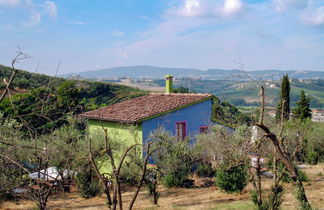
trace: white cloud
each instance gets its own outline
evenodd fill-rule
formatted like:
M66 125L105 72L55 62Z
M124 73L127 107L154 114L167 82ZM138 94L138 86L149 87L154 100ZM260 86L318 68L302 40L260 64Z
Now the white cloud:
M324 6L322 6L314 9L310 9L307 11L302 15L302 19L307 23L311 25L324 25Z
M233 16L243 10L243 4L241 0L224 0L220 1L202 0L184 0L181 4L168 10L168 14L170 14L181 17L192 17L190 18L199 17L209 17L213 16L220 17L226 17Z
M210 2L207 0L184 0L180 6L178 6L174 7L167 11L171 14L182 17L197 17L206 16L210 14L211 13L211 9L212 8L208 7Z
M53 20L57 18L57 8L56 4L52 1L48 0L40 2L41 1L25 0L0 0L0 7L3 6L8 8L3 11L3 15L7 15L12 17L10 21L5 22L0 27L7 29L13 29L17 30L19 28L29 27L33 27L39 24L47 18L45 17L49 17Z
M23 3L19 0L0 0L0 6L17 7L16 6L22 5L20 4Z
M121 31L115 30L113 30L112 33L113 36L120 37L124 36L125 33Z
M307 7L309 5L310 1L308 0L274 0L275 6L277 11L281 12L291 8L294 9L303 9Z
M243 4L241 0L225 0L224 3L224 4L222 8L222 14L226 16L231 16L236 14L240 12L243 8Z
M46 10L49 16L53 18L57 18L57 7L55 3L51 1L46 1L44 4Z

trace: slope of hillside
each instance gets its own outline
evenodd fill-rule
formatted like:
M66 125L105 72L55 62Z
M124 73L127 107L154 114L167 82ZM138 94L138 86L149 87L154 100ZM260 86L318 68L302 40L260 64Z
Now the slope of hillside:
M247 81L227 80L192 80L191 83L191 87L193 91L205 93L211 93L223 100L229 101L231 103L235 105L257 105L259 101L258 93L260 83L256 82ZM291 106L295 106L296 103L299 99L301 90L304 90L307 96L311 98L311 108L324 108L324 80L308 80L303 82L293 79L291 82ZM262 84L266 87L265 89L266 101L268 105L275 106L279 99L279 86L272 87L269 83ZM175 86L181 86L188 87L188 80L180 80L175 82Z
M94 82L82 80L74 80L78 89L82 90L83 94L87 96L87 100L91 101L98 106L105 104L110 104L131 96L132 95L143 94L144 92L136 88L132 88L128 86L109 83L103 82ZM28 71L19 70L11 86L13 93L28 92L33 89L38 88L48 88L54 90L64 82L68 80L67 79L40 74L27 72ZM10 67L0 65L0 81L2 81L5 79L8 81L12 72ZM0 92L5 86L5 82L0 82Z
M11 88L10 94L4 99L0 105L0 117L15 119L21 125L20 129L34 135L44 134L48 133L61 126L69 123L69 117L88 110L93 109L145 94L145 92L141 90L122 85L99 82L68 80L54 77L50 77L46 75L32 74L28 72L18 71L17 75ZM11 76L11 71L9 67L0 66L0 80L7 79ZM3 86L0 91L3 90Z

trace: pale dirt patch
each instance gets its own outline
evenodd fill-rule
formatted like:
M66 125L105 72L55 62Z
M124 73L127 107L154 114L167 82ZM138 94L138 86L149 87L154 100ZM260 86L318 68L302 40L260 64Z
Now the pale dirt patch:
M152 209L156 210L181 209L187 209L191 210L202 209L230 209L225 205L235 203L238 207L233 209L239 209L239 203L251 205L249 189L253 186L249 185L241 194L227 194L222 192L215 187L186 189L178 188L169 189L162 187L160 189L161 195L159 201L159 205L155 206L150 201L145 190L140 193L135 205L135 209ZM66 209L81 209L85 210L108 209L105 205L106 200L104 194L95 198L85 199L81 198L76 192L72 193L62 194L50 197L48 207L53 210ZM307 174L310 181L304 183L305 185L307 195L313 207L319 209L324 207L324 163L316 166L309 166L305 169L303 169ZM282 205L282 209L292 210L297 208L298 203L295 199L294 192L294 187L290 184L285 184L284 201ZM31 201L19 201L17 202L7 202L1 205L0 209L12 210L27 209L31 209L36 205ZM127 209L130 200L133 192L124 192L124 208ZM264 183L265 190L270 189L270 180Z

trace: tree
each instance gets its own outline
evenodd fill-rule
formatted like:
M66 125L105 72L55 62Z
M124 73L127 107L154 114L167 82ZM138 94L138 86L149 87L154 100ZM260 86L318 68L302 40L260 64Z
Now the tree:
M304 90L301 91L300 99L297 103L297 107L293 110L293 114L294 118L298 118L302 120L304 120L308 118L311 118L310 100L310 98L306 96Z
M145 154L142 158L140 163L138 163L141 169L140 180L138 181L136 189L133 195L129 205L128 209L132 209L145 179L148 163L151 156L158 148L151 149L151 145L156 141L156 137L154 137L144 145L140 144L132 144L131 146L127 146L126 149L122 149L121 157L117 158L116 154L117 152L115 147L114 149L114 142L108 135L108 130L103 128L105 141L103 149L99 148L95 149L93 147L92 137L88 137L88 157L92 167L100 181L105 193L107 197L107 204L110 209L116 210L118 205L120 210L124 209L123 208L123 200L121 188L121 171L124 165L130 164L132 162L136 162L136 159L141 157L138 152L138 147L143 147ZM104 172L100 171L100 162L110 162L111 168L108 172ZM94 154L99 152L102 158L98 162L95 158ZM112 191L110 188L108 183L112 183ZM130 158L127 160L125 159Z
M68 108L73 107L77 104L78 98L78 94L79 92L75 85L75 82L73 81L69 81L69 80L64 82L57 88L58 100L59 104L67 106Z
M262 139L267 139L271 141L273 145L273 154L277 160L284 165L288 172L291 179L294 183L297 189L296 197L300 204L301 209L311 209L311 206L307 198L300 173L298 173L297 167L293 163L292 159L289 155L285 150L284 141L285 137L282 136L284 127L284 123L283 123L285 115L285 104L285 100L282 100L282 107L280 117L281 115L281 122L280 131L278 136L274 133L263 123L264 113L265 112L261 111L260 116L259 123L255 123L263 132L263 137L258 141L264 140ZM261 110L264 110L264 102L265 100L264 89L261 85ZM283 84L285 80L287 82L281 86L289 87L289 83L287 74L283 79ZM277 182L275 177L275 182L276 182L275 186L277 186ZM262 202L259 204L262 205ZM289 100L289 93L288 98ZM284 96L284 94L281 95ZM288 117L289 120L289 114ZM278 112L277 115L278 117Z
M283 119L285 120L289 120L290 110L290 84L288 76L288 74L287 74L283 76L281 84L280 100L277 106L276 113L276 120L279 121L281 120L281 114L283 114Z

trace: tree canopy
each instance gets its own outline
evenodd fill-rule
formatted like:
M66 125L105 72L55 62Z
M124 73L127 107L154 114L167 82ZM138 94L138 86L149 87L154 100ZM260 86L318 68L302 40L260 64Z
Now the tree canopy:
M297 104L296 108L293 110L293 114L294 118L298 118L303 120L309 118L311 118L312 114L311 116L310 102L310 98L306 96L304 90L301 91L300 100L295 104Z
M289 120L290 114L290 84L288 76L288 74L287 74L283 76L281 83L280 100L277 106L276 111L276 119L278 122L281 118L281 114L283 114L283 119L285 120Z

